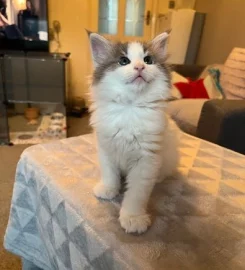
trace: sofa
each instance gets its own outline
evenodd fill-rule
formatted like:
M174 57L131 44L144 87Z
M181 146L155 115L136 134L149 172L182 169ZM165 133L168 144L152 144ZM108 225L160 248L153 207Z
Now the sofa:
M245 100L239 99L229 99L224 97L221 99L175 99L168 101L167 111L172 118L176 121L181 130L187 133L200 138L222 146L245 155L245 144L244 140L245 136ZM207 71L210 67L192 65L173 65L172 70L177 73L192 80L196 80L203 77L207 74ZM223 72L223 65L219 65L219 69Z

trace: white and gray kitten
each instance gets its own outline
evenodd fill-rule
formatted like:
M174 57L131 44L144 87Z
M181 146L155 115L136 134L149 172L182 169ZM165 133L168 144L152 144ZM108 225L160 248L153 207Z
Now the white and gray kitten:
M92 111L91 124L95 129L97 137L102 179L93 190L98 198L111 199L118 195L121 185L121 176L125 177L127 185L120 212L119 220L122 227L129 233L144 233L152 222L147 212L147 204L155 183L171 175L177 166L178 161L177 140L175 126L164 113L165 101L169 95L171 83L170 72L165 62L166 57L165 50L168 33L164 32L148 43L144 44L138 42L126 43L113 43L95 33L89 34L92 53L95 69L93 75L92 88Z

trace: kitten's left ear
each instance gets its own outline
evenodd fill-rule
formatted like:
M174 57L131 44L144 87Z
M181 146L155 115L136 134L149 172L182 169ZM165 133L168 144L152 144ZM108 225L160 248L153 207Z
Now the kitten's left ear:
M90 40L90 45L92 53L93 61L95 66L99 65L104 63L104 62L108 57L109 54L111 50L112 45L111 42L102 36L96 33L93 33L87 30L88 35Z
M162 54L166 54L166 51L167 41L171 31L170 29L169 31L167 31L163 33L162 33L157 36L150 42L155 51L157 51Z

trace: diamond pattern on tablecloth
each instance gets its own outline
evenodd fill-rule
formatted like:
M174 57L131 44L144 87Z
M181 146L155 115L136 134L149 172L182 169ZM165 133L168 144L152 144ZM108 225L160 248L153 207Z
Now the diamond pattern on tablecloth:
M64 203L64 199L62 195L61 194L56 192L55 190L49 189L48 195L50 199L51 198L49 201L50 203L50 208L52 213L54 213L60 205L60 204ZM51 199L54 198L55 197L55 200Z
M103 241L102 241L98 238L99 236L94 233L91 229L87 228L87 245L88 257L90 261L92 261L100 256L104 253L104 251L108 249L108 247L106 246L104 246ZM94 235L93 236L93 237L90 236Z
M228 160L224 159L223 162L223 167L226 168L244 168L244 165L241 165L237 163L232 162Z
M68 234L67 225L67 220L65 206L65 202L61 202L63 203L60 203L56 210L53 214L55 223L59 224L59 226L62 231L65 234L66 238Z
M245 178L240 177L240 176L237 172L237 171L233 173L234 172L229 172L229 171L225 169L221 169L221 180L230 180L234 179L235 180L240 180L245 179Z
M49 191L47 186L44 186L41 191L40 194L40 199L41 203L43 206L44 207L45 207L49 214L52 214L51 206L49 196Z
M182 148L192 148L191 142L192 144L191 140L188 144L188 142L183 140L183 141L180 142L179 147Z
M55 219L52 219L53 230L54 234L55 244L55 248L56 250L61 248L61 247L67 239L67 236L61 228L60 224L58 223L57 223Z
M23 229L31 220L35 214L35 213L29 210L28 208L26 209L23 208L18 206L19 205L15 205L16 213L17 213L19 222L21 226L22 231Z
M245 195L245 193L244 192L234 188L228 185L224 182L221 182L219 186L219 190L218 195L223 196L236 196Z
M119 269L115 263L115 258L113 252L113 250L106 250L106 251L102 253L97 257L96 257L91 261L91 265L92 269L100 270L111 269Z
M88 250L87 237L87 233L85 229L84 229L82 224L80 224L80 226L75 228L69 235L69 238L70 240L82 254L84 254L85 257L88 258Z
M196 156L197 152L198 151L194 148L180 148L180 150L181 156L185 156L192 157L192 158Z
M203 180L216 181L219 174L219 168L217 171L216 168L211 169L207 168L193 168L189 170L188 179L199 180Z
M17 182L23 184L25 187L26 185L26 178L23 173L24 172L17 172L15 177Z
M58 266L59 268L58 264L56 255L51 258L48 259L50 260L52 269L59 269Z
M213 168L218 167L220 168L222 160L219 158L196 158L193 164L193 167L204 168Z
M72 269L74 270L78 270L85 269L87 267L91 267L88 265L90 265L87 259L79 249L70 241L69 244L69 246L71 258L70 260L71 260Z
M31 203L32 201L29 194L28 190L24 189L18 197L16 201L15 202L16 205L25 209L27 209L31 211L35 210L33 208L33 204Z
M69 244L69 240L67 239L68 240L64 241L60 247L56 249L56 253L59 259L59 261L63 261L62 262L66 268L71 269L70 253Z
M65 206L66 210L66 214L67 230L69 235L77 228L81 227L82 225L83 220L81 216L70 206L67 203Z
M209 150L205 149L206 150L200 149L197 153L197 157L204 158L202 157L206 158L204 157L209 157L213 158L221 156L219 154L219 152L218 154L215 150L209 149L211 150L207 149Z
M21 224L19 220L19 218L16 207L13 206L11 210L10 216L11 214L11 221L10 219L11 225L11 227L16 229L16 230L20 228L22 228Z
M224 215L229 215L244 214L244 209L243 209L235 204L230 204L232 203L227 201L230 200L231 200L229 196L227 196L228 200L225 199L225 197L218 197L216 200L216 214L219 215L223 216Z
M45 229L47 232L48 240L51 244L54 249L55 247L55 239L54 234L53 223L52 219L50 219L47 224L46 228Z
M50 214L43 205L41 205L39 211L39 217L40 221L42 224L45 229L47 225L47 224L50 220Z
M38 235L38 230L36 218L34 215L29 221L22 229L24 233L27 232L34 235Z

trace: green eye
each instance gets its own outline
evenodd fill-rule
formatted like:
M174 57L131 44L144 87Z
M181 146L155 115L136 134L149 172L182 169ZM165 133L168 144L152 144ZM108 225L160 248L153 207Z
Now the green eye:
M122 66L124 66L130 64L130 61L127 57L124 56L120 57L120 58L118 63Z
M149 65L153 64L154 62L151 56L147 55L149 56L145 56L144 58L144 62Z

